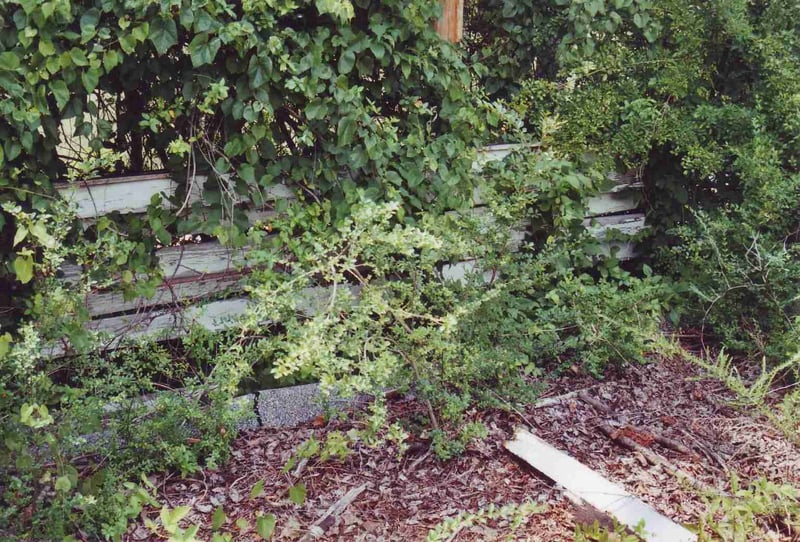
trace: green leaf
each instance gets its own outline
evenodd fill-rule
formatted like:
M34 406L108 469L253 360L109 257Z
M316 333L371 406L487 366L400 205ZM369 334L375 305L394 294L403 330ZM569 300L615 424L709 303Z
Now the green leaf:
M187 515L191 509L189 506L179 506L173 509L170 509L164 505L160 512L160 517L165 528L168 532L173 533L178 529L178 525L181 519Z
M354 17L354 9L352 3L348 0L316 0L315 3L318 11L322 14L330 14L343 23L348 21Z
M338 64L338 69L341 74L347 74L352 70L355 63L355 52L351 49L346 49L342 54L339 59Z
M20 60L18 56L12 52L8 51L0 53L0 70L13 71L17 69L20 64Z
M305 485L303 483L299 483L289 488L289 498L291 501L299 506L301 506L305 503L307 492Z
M357 126L354 118L350 116L345 116L339 120L337 128L338 140L338 146L346 146L351 143Z
M193 66L198 67L213 62L221 45L220 39L216 37L210 40L208 34L198 34L190 43L188 48Z
M34 266L33 257L30 255L18 255L14 261L14 271L18 280L22 283L25 284L31 281L33 277L33 270Z
M65 492L71 490L72 484L68 476L61 476L56 479L54 487L57 492Z
M13 341L13 339L10 333L5 333L2 335L0 335L0 361L7 355L10 350L10 346Z
M273 66L272 61L268 56L261 56L255 55L249 60L248 71L251 81L251 87L255 89L260 87L269 81Z
M103 66L106 72L110 72L113 68L121 64L122 60L122 55L118 51L114 50L109 50L104 53L103 60Z
M38 46L38 50L42 55L46 57L51 56L55 54L55 47L51 41L44 40L40 40Z
M150 33L150 27L148 22L144 22L131 30L131 35L136 41L140 42L144 42L148 37Z
M57 106L60 111L65 107L69 100L70 95L66 83L62 80L58 79L51 82L50 85L50 89L56 101Z
M80 18L80 27L82 31L91 30L95 29L100 19L100 11L96 8L91 8L86 11Z
M603 0L590 0L585 6L590 15L593 17L599 12L603 10L604 6Z
M309 120L321 119L325 117L328 111L328 105L323 101L318 99L309 103L305 108L305 112L306 116Z
M171 47L177 44L178 40L177 26L172 18L159 18L153 21L150 30L149 38L156 50L160 55L164 55Z
M244 518L238 518L235 522L236 527L241 531L245 531L249 529L250 526L248 521Z
M89 64L86 54L83 50L76 48L72 48L69 53L73 63L77 66L88 66Z
M264 494L264 481L260 480L255 483L250 492L250 499L255 499L259 497Z
M256 527L256 531L259 536L265 540L269 540L273 535L276 525L276 517L272 514L268 514L257 518Z
M136 41L135 37L130 34L124 34L119 37L119 43L120 47L125 54L130 54L134 52L136 48Z
M46 226L41 222L36 222L30 227L30 232L36 239L41 245L49 245L53 243L53 238L47 230Z
M13 240L12 247L17 245L25 239L28 234L28 229L23 226L19 226L17 229Z
M227 517L222 506L218 506L215 510L212 516L212 530L217 530L225 524Z
M249 184L254 184L256 180L255 179L255 174L253 166L249 164L242 164L238 169L238 174L240 178Z
M81 74L81 81L87 93L93 92L99 83L100 76L100 72L97 68L92 68Z

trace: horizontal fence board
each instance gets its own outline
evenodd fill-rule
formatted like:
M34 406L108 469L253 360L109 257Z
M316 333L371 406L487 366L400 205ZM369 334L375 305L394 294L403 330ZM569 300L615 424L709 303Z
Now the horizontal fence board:
M166 278L201 277L205 275L236 271L247 265L247 250L227 247L216 241L210 241L205 243L189 244L159 249L156 254L161 271Z
M239 273L247 267L247 250L226 247L215 241L205 243L181 245L158 250L156 255L166 283L160 287L153 298L141 298L125 301L120 292L94 292L87 295L86 305L91 315L96 316L179 303L186 300L212 296L224 292L238 289ZM635 214L587 219L584 224L597 238L604 239L608 230L617 230L624 234L635 234L644 228L644 214ZM611 253L612 246L617 248L616 258L625 259L634 256L633 243L615 242L609 244L607 254ZM510 248L515 251L524 240L525 232L521 227L511 231ZM452 268L448 266L443 271L443 277L455 279L467 272L459 267ZM69 275L75 277L81 272L73 267L69 269ZM477 208L473 211L481 214L486 212L487 208ZM193 282L188 279L198 280Z
M631 211L635 210L639 207L641 195L636 190L626 190L624 191L606 192L589 198L587 202L587 216L591 217Z
M212 331L220 331L235 325L236 318L243 316L253 301L245 296L178 308L158 309L117 316L103 318L91 321L87 329L108 335L108 340L101 345L104 350L116 349L126 340L150 337L155 340L174 339L185 333L193 326L199 326ZM331 301L331 295L341 295L345 290L356 299L361 288L354 285L340 285L336 288L326 286L304 288L298 295L297 311L310 317ZM43 354L52 357L61 357L69 352L64 344L55 344L44 348Z
M67 201L76 205L78 219L96 218L113 212L128 213L142 213L146 211L152 197L157 194L163 194L167 197L174 195L177 184L166 174L161 173L156 174L110 179L101 179L84 181L73 183L60 183L56 187L61 196Z
M158 288L155 295L150 298L139 297L126 301L121 291L96 292L87 295L85 303L90 315L94 317L116 313L146 310L150 307L156 307L168 305L180 305L190 301L202 299L223 293L239 292L242 288L242 279L240 273L232 273L219 276L205 277L197 279L190 279L180 282L168 280Z
M174 180L166 173L149 174L125 177L93 179L84 181L58 183L55 188L64 199L76 205L78 219L93 219L114 212L125 214L145 213L154 195L162 194L165 208L173 208L166 199L174 196L179 186L178 182ZM263 189L261 196L263 205L280 199L294 199L294 194L289 187L281 183ZM202 192L207 180L206 176L198 175L184 181L191 182L187 204L202 202ZM244 201L240 198L231 203L238 204Z

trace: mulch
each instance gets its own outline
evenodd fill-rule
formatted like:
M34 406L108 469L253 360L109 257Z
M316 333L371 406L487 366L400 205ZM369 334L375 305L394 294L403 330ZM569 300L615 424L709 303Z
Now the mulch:
M511 437L515 426L528 426L541 437L617 483L675 521L693 525L706 505L698 492L657 465L650 465L639 453L620 446L597 429L600 424L615 423L642 438L649 448L702 482L727 492L730 472L746 480L761 476L800 487L800 451L765 421L729 406L730 397L718 383L700 378L695 368L677 360L660 360L649 365L625 367L599 382L587 376L571 376L555 380L547 394L555 396L579 388L610 407L613 415L599 412L575 396L547 408L526 407L507 411L484 411L473 414L488 427L489 437L469 445L465 454L448 461L436 460L424 441L412 440L408 451L400 457L393 446L369 447L361 444L344 460L310 461L300 469L282 469L298 447L312 436L321 440L327 432L352 430L356 421L316 421L290 430L261 429L244 433L236 440L231 460L218 470L206 470L186 480L170 474L154 477L161 502L170 507L191 506L184 524L200 524L199 540L210 540L213 511L221 505L228 519L221 529L240 541L259 540L253 531L257 515L271 513L278 519L273 540L298 540L330 506L351 489L367 483L367 489L329 525L321 540L364 541L424 541L431 530L459 513L529 501L542 504L545 510L528 516L513 530L509 519L492 520L462 528L450 539L461 541L495 540L572 541L576 523L591 521L565 499L556 486L503 449L503 441ZM145 518L158 523L158 509L146 509L140 522L131 529L124 540L163 540L145 527ZM390 404L393 418L407 420L423 410L409 398L399 398ZM647 432L654 432L684 444L694 452L688 457L647 438ZM289 487L302 483L307 490L305 502L299 506L289 499ZM259 480L264 482L264 493L251 499L250 490ZM234 523L244 517L248 525Z

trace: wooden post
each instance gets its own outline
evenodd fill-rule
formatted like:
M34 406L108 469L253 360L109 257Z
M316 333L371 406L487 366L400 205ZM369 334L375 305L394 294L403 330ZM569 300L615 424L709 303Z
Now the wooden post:
M442 7L442 17L436 22L436 29L441 37L453 43L457 42L462 38L463 30L463 14L464 4L463 0L440 0Z

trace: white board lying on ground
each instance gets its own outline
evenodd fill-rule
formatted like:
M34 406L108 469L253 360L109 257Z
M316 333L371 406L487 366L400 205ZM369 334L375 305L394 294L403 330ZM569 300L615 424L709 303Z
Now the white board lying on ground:
M671 520L626 491L623 487L610 481L565 453L553 447L545 441L521 428L516 430L515 439L504 444L509 451L523 460L565 489L568 495L575 496L598 510L615 518L622 524L634 529L644 520L645 540L649 542L695 542L698 536Z

